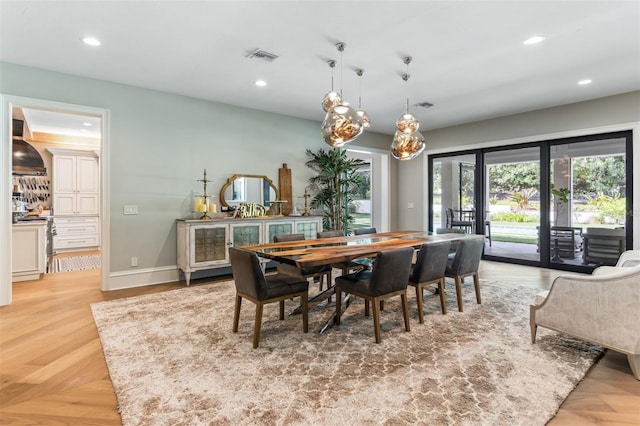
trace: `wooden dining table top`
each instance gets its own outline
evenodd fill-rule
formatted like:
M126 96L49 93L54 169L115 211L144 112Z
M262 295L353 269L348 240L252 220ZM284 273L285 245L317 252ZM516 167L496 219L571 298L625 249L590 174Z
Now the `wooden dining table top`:
M243 249L254 251L261 257L302 267L307 267L339 263L361 258L374 257L381 251L410 247L417 248L426 243L459 240L467 238L480 237L476 235L455 233L447 234L433 234L422 231L400 231L382 233L290 241L249 246L242 246Z

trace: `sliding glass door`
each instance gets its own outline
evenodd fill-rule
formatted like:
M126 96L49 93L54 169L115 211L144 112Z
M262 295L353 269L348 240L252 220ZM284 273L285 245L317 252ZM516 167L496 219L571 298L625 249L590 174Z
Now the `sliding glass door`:
M540 243L539 238L541 218L540 159L540 147L528 147L484 153L485 193L485 209L488 213L487 218L487 225L491 230L491 243L485 250L486 255L510 259L517 259L540 262Z
M584 272L588 272L597 266L614 264L622 251L632 248L632 196L631 131L489 148L430 156L430 230L436 232L450 226L453 217L455 227L486 236L484 257L488 259ZM473 226L460 225L464 212L473 212L468 218Z

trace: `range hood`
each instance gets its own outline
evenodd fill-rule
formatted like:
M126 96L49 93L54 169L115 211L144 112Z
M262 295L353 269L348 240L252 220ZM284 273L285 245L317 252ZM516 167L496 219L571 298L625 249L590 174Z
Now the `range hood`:
M13 144L12 173L15 175L46 175L46 170L43 159L37 150L23 139L24 125L24 121L12 119L13 129Z

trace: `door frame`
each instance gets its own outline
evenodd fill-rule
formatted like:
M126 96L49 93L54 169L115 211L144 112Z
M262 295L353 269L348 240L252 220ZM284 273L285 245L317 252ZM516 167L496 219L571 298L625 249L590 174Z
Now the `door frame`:
M484 206L485 196L484 153L531 147L540 147L540 194L550 194L549 169L550 150L552 146L615 137L622 137L626 139L625 147L627 184L626 235L627 250L640 245L640 235L633 233L634 229L639 229L640 213L634 215L634 208L640 200L639 188L633 185L633 168L640 169L640 123L633 123L626 126L608 126L595 129L586 129L577 134L566 134L544 135L516 141L486 144L458 150L433 152L428 155L428 229L432 232L433 214L433 159L464 155L475 155L476 162L475 186L477 191L475 209L483 214L476 214L476 231L484 233ZM586 272L594 269L593 267L554 263L550 261L549 234L549 199L541 195L540 236L540 261L534 261L483 255L483 259L578 272Z
M101 259L101 290L108 290L109 270L110 234L109 224L110 220L109 212L110 200L109 180L110 160L110 111L107 109L88 106L9 95L0 94L0 118L3 130L0 136L0 176L5 183L0 187L0 306L12 304L12 255L11 251L12 243L12 227L11 196L10 192L12 175L12 110L14 106L96 116L101 118L100 183L101 192L100 197Z

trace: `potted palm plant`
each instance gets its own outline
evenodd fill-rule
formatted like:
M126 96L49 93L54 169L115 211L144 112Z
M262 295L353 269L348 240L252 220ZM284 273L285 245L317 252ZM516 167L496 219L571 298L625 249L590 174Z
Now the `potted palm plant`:
M323 220L323 226L325 230L336 230L347 232L353 222L353 218L348 210L349 203L353 201L353 197L361 178L357 171L365 162L359 159L351 159L347 157L346 151L338 148L331 149L320 149L316 152L306 149L307 159L305 165L318 173L308 181L318 186L318 191L311 201L311 208L322 210Z

